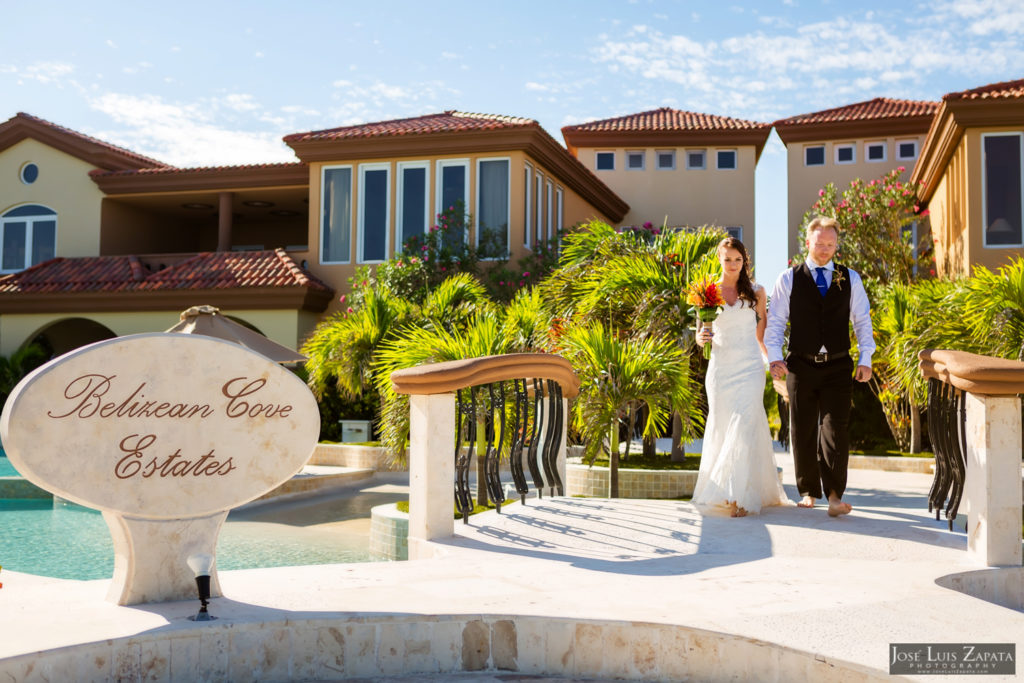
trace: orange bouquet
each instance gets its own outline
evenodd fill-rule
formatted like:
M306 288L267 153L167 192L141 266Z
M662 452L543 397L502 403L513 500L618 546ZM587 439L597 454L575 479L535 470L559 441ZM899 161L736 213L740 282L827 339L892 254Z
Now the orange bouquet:
M720 309L725 303L717 283L706 278L702 278L691 283L687 290L687 302L696 309L698 317L710 331L712 328L712 324L717 317ZM705 359L710 358L711 344L704 344L703 351Z

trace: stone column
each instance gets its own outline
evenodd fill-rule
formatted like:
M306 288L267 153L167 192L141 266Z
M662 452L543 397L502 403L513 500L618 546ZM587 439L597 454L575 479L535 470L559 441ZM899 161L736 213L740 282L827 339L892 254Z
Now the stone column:
M964 494L968 505L968 553L972 560L986 566L1019 566L1023 563L1020 532L1022 501L1021 474L1021 403L1019 397L981 396L968 393L966 397L966 477Z
M452 536L454 532L454 504L455 394L410 395L410 453L409 460L410 482L409 526L408 535L409 560L432 556L428 542L433 539Z
M230 251L232 239L233 210L232 206L233 198L233 192L220 192L219 197L218 222L218 234L217 251L220 252Z

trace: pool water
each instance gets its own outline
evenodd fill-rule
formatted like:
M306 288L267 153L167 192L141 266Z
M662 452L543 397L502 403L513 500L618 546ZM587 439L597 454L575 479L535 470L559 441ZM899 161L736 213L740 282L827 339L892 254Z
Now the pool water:
M401 499L403 494L366 493L355 490L336 495L233 511L222 528L217 545L217 567L221 570L370 561L368 526L360 527L360 520L368 517L371 506ZM49 577L85 580L110 578L113 573L113 545L107 525L98 511L61 501L20 499L0 499L0 565L5 569Z
M10 464L9 459L2 455L2 451L0 451L0 477L15 476L20 476L16 469Z

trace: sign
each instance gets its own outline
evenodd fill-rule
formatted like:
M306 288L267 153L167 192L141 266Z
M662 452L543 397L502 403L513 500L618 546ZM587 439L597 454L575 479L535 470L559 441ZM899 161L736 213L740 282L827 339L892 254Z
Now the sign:
M0 437L10 461L25 478L63 498L86 506L148 519L171 519L200 516L226 510L256 498L292 477L305 465L319 438L319 411L312 393L294 374L258 354L229 342L197 335L155 333L122 337L86 346L52 360L26 377L12 392L0 419Z

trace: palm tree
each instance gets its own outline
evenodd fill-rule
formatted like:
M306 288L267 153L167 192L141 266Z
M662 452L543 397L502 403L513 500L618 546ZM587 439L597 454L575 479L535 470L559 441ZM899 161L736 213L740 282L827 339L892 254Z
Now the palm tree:
M1018 258L994 272L982 266L975 267L973 276L967 281L963 297L963 318L973 337L982 347L982 353L1010 359L1024 360L1024 259Z
M573 408L574 418L586 444L584 455L591 463L599 451L610 428L610 497L618 497L618 471L619 459L617 437L620 418L626 415L631 428L639 408L646 409L645 436L655 435L666 427L673 411L684 411L695 399L690 380L688 359L675 340L663 335L648 335L641 337L620 336L616 331L606 328L598 322L586 326L570 328L563 337L565 353L580 376L581 388Z

